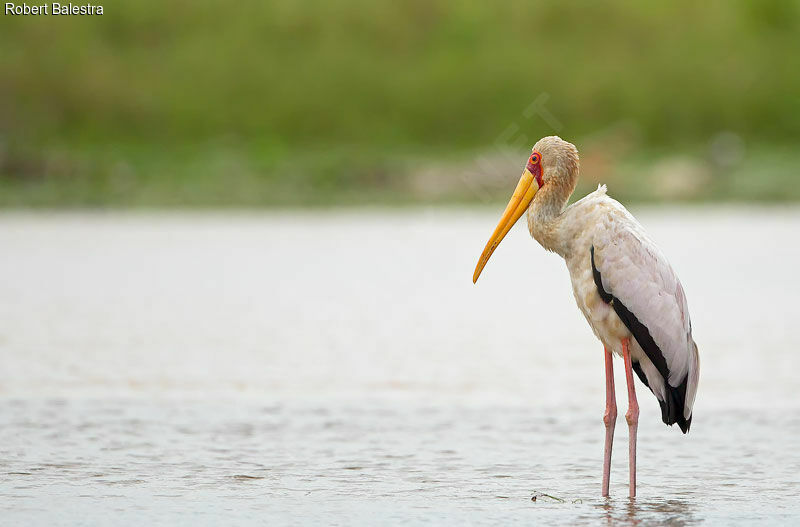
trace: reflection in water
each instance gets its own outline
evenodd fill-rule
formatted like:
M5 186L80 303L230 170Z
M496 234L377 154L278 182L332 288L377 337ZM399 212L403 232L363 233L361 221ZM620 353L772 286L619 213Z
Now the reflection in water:
M659 500L635 498L636 499L627 498L618 500L610 499L599 505L603 512L607 524L617 526L632 526L657 524L678 527L694 525L702 522L694 514L694 508L691 501L671 499L667 500Z

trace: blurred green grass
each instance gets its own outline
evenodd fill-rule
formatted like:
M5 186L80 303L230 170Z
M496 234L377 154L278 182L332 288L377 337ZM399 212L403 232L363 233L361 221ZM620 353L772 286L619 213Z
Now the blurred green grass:
M142 1L106 3L103 17L0 17L0 206L260 206L469 201L504 197L516 178L527 148L540 136L556 133L576 143L584 155L584 188L604 177L617 197L642 200L681 199L800 200L795 181L800 155L800 1L678 2L662 5L617 0L609 2L522 2L485 3L412 0L394 3L360 0L289 2ZM526 111L543 94L546 113ZM717 148L718 138L734 137L728 147ZM486 170L502 170L507 176L480 176ZM495 161L518 154L517 165Z

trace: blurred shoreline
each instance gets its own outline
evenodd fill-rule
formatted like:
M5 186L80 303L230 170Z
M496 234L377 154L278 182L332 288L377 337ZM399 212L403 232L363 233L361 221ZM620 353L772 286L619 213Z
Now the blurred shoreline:
M334 149L269 157L257 150L245 148L167 147L114 147L0 150L0 208L320 208L357 206L462 205L491 204L503 201L516 183L525 149L454 150L447 152L395 152ZM582 150L581 179L573 197L581 197L604 183L615 198L626 203L653 203L752 202L775 203L800 201L800 186L794 184L800 153L787 147L756 147L746 152L736 152L733 164L710 148L694 151L617 148L613 144L589 142Z

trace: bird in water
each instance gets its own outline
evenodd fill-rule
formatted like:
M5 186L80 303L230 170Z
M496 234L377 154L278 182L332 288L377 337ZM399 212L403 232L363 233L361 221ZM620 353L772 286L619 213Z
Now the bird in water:
M686 296L678 277L663 254L641 225L620 203L608 196L604 185L568 207L568 201L576 186L579 174L579 155L574 145L555 136L541 138L534 146L518 184L496 228L480 256L473 277L475 283L493 252L519 218L527 211L528 228L533 238L545 248L564 258L570 275L575 300L604 349L606 382L605 435L602 495L608 497L612 444L617 413L612 358L614 354L623 357L627 384L628 406L626 417L629 429L629 496L636 496L636 445L639 411L634 384L633 371L656 397L660 405L663 422L668 425L678 424L683 433L689 432L699 375L699 355L693 337Z

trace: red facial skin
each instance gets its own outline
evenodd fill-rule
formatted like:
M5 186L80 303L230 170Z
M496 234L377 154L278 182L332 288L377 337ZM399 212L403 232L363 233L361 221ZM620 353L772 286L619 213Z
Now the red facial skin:
M536 181L540 188L543 186L542 172L541 161L541 156L538 152L534 151L531 155L526 166L526 168L534 177Z

